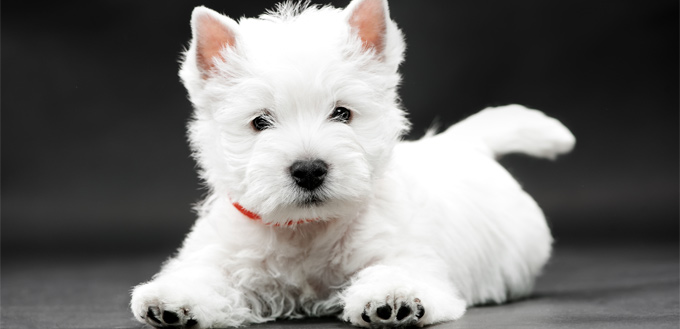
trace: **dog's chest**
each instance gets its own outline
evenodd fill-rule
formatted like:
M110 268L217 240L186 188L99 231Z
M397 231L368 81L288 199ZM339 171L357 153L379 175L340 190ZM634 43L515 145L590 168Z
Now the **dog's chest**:
M346 244L346 238L334 238L322 235L311 239L282 241L278 244L266 258L263 263L265 271L270 274L280 288L290 291L303 297L325 298L346 284L350 278L357 270L349 259L351 251Z

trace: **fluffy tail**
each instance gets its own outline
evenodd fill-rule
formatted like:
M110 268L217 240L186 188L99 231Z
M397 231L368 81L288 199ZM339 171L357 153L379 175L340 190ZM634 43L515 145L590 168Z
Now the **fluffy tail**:
M447 129L443 134L449 136L462 143L472 143L496 158L508 153L522 153L541 158L554 159L559 155L571 151L575 143L575 138L571 132L557 120L548 116L537 110L528 109L519 105L510 105L485 109L469 117Z

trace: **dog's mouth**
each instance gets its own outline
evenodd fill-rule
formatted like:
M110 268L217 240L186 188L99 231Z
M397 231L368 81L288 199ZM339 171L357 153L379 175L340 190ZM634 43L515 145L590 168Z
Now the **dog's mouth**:
M325 202L325 198L323 198L315 194L311 194L304 197L300 200L298 202L298 206L301 207L306 207L306 208L319 206L323 204Z

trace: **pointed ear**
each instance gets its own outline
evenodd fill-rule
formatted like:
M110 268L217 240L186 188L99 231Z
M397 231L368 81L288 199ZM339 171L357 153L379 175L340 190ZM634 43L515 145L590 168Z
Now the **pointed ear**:
M205 79L209 77L210 73L213 69L217 60L225 61L223 50L229 47L235 47L237 42L237 34L238 24L230 18L205 7L200 6L195 8L192 14L191 24L193 37L192 42L192 47L195 47L196 64L201 74L201 78Z
M387 22L390 20L388 6L386 0L353 0L345 10L348 14L348 21L354 33L357 33L362 42L365 50L374 49L377 54L382 54L385 49L387 35Z

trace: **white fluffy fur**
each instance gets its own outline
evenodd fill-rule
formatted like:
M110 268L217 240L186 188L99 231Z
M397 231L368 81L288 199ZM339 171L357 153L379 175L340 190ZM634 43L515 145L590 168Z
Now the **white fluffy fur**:
M550 159L573 148L574 137L562 124L538 111L515 105L483 110L440 134L412 142L399 142L408 125L396 92L400 77L397 70L405 48L401 33L390 19L385 0L354 0L345 10L301 6L288 3L257 19L232 20L205 8L196 8L192 17L193 39L180 73L196 110L189 128L191 144L211 194L199 208L200 217L176 256L167 261L152 280L133 288L131 307L137 320L157 326L172 325L163 321L163 311L176 313L180 325L196 321L199 328L238 326L277 319L336 314L357 326L425 325L460 318L468 306L480 303L497 303L529 295L535 278L550 255L552 239L542 213L534 201L494 159L508 152L519 152ZM299 206L305 192L296 187L288 172L292 162L302 159L323 159L330 168L320 192L326 201L318 206ZM210 72L201 71L196 63L200 20L206 16L218 20L235 39L235 45L225 46ZM383 51L367 48L348 22L366 4L382 7L386 25ZM337 105L353 110L353 120L348 124L327 119ZM251 119L266 113L273 119L273 127L259 132L250 127ZM262 217L258 222L247 218L231 204L237 202ZM376 308L389 304L394 311L388 320L376 316ZM394 314L402 304L411 307L411 315L399 321ZM312 218L317 221L286 227L286 221ZM424 316L416 317L417 307L424 307ZM150 320L149 311L161 322Z

